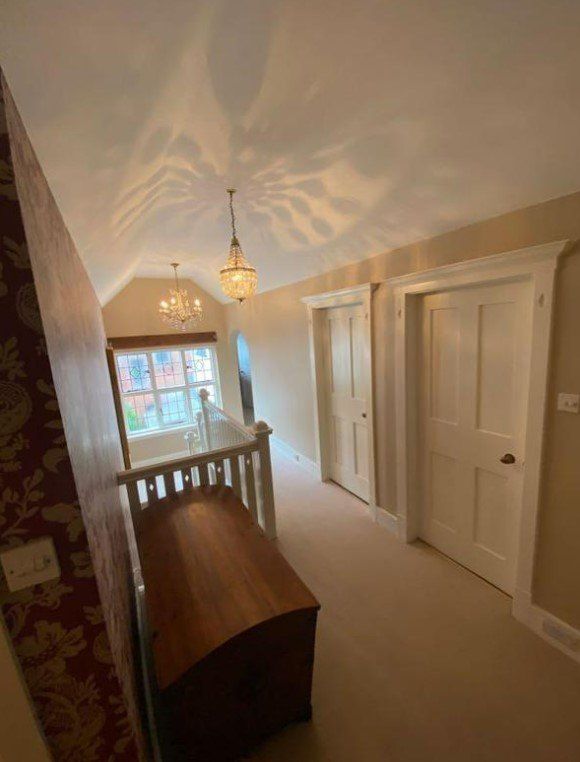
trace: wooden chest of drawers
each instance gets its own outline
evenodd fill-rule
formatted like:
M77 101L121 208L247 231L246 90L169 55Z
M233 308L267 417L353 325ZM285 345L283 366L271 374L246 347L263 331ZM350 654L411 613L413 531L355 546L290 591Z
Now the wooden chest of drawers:
M258 742L293 721L309 719L316 621L319 604L271 542L264 537L230 487L209 487L166 498L144 512L137 528L137 539L142 566L152 662L155 679L154 693L159 734L164 756L169 760L235 760Z

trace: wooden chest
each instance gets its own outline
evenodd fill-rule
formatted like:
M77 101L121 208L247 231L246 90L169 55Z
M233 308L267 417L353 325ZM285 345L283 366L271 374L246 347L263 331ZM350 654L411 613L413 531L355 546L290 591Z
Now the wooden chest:
M264 738L294 721L311 718L311 688L318 603L275 547L254 524L243 505L228 487L207 487L166 498L144 512L137 528L137 539L142 566L152 662L155 679L154 693L158 728L164 758L171 760L235 760Z

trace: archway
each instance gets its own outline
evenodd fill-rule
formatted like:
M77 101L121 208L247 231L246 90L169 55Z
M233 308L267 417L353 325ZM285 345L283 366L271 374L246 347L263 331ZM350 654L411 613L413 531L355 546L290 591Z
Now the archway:
M238 373L243 412L244 422L247 426L253 424L255 420L250 355L248 344L243 334L238 333L236 340L236 348L238 364Z

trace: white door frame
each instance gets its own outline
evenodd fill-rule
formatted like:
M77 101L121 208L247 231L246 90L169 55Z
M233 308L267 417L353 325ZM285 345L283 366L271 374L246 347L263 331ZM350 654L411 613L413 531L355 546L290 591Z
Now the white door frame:
M516 586L514 596L514 609L524 602L527 606L531 600L535 554L544 427L546 407L554 283L558 259L567 245L566 240L463 262L391 279L386 282L394 289L395 315L395 377L398 527L400 539L410 542L417 538L419 511L416 486L420 477L417 461L417 386L419 370L419 360L417 351L419 306L423 295L466 286L525 280L531 283L533 300L530 372L521 514L516 566Z
M326 386L324 342L324 310L336 307L362 305L365 312L365 359L368 370L368 381L367 388L368 410L367 425L368 429L369 497L369 506L372 512L376 510L376 489L375 466L373 381L372 320L372 295L376 285L368 283L360 286L301 298L308 311L310 356L312 379L314 422L317 460L320 470L320 480L327 481L330 477L330 463L329 456L330 448L327 411L328 397Z

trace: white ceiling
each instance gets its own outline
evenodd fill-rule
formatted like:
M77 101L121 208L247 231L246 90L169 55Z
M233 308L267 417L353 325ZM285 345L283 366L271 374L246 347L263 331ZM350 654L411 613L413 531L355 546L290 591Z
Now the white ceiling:
M217 270L225 260L229 239L225 187L238 187L239 236L247 257L258 267L261 291L292 282L474 221L580 189L579 0L140 0L0 1L0 59L32 139L66 221L103 303L135 275L170 277L169 261L179 260L184 272L219 297Z

